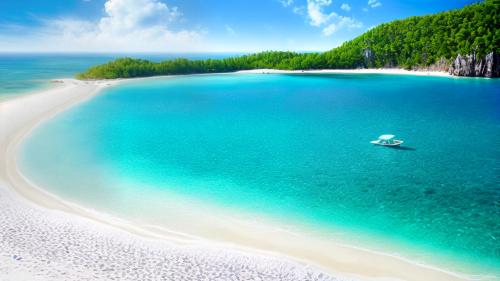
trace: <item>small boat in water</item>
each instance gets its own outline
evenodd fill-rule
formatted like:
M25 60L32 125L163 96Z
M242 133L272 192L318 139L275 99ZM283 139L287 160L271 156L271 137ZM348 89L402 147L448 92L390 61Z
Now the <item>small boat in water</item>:
M371 143L376 145L389 146L398 146L402 144L403 142L402 140L398 140L394 139L395 137L395 135L380 135L378 139L370 142Z

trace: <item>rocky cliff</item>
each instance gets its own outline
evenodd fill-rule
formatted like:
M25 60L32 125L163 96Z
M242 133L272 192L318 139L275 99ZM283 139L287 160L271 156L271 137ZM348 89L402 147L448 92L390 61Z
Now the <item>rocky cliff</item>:
M449 69L449 73L452 75L459 76L482 77L500 77L500 55L495 52L491 52L484 57L480 58L473 54L463 56L459 54L452 62Z

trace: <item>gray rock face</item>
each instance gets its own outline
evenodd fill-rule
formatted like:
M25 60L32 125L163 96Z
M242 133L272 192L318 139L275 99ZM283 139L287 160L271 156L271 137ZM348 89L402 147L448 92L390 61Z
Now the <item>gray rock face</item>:
M369 67L373 67L374 63L374 58L373 51L369 48L367 48L363 50L364 63L364 67L371 68Z
M492 52L485 56L485 76L488 77L500 77L500 54L497 54L493 52Z
M449 74L457 76L482 77L500 77L500 54L494 53L496 52L492 52L481 58L476 57L476 54L471 54L464 56L459 54L451 64L449 70Z

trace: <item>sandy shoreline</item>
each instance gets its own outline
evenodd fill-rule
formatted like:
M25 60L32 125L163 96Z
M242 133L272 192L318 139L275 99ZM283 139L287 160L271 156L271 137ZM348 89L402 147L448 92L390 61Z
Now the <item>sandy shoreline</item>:
M310 70L286 70L264 69L260 69L239 71L238 73L245 73L268 74L276 73L289 74L298 74L302 73L307 74L377 74L400 75L425 76L450 77L457 77L451 75L446 72L436 71L416 71L400 69L390 68L382 68L378 69L332 69Z
M290 278L281 280L303 280L304 274L317 277L304 280L352 280L356 279L413 280L467 280L466 278L434 268L422 265L394 256L338 244L331 241L298 236L294 233L248 224L240 223L236 229L230 219L201 212L194 214L201 221L208 221L213 229L200 231L200 227L189 229L189 224L183 229L170 228L161 229L133 224L91 211L47 193L30 183L17 169L16 156L19 143L35 126L68 108L93 97L103 88L118 83L118 81L97 81L85 82L66 79L62 85L42 92L17 98L0 103L0 208L3 213L16 208L20 214L32 213L35 209L39 221L53 221L55 216L56 224L71 225L73 232L66 236L76 239L75 235L84 229L75 226L85 225L84 230L98 236L97 240L87 240L85 247L107 243L116 235L123 238L133 249L144 251L144 243L156 244L154 253L160 251L164 255L190 250L194 247L200 251L215 251L222 256L239 257L235 260L247 259L246 266L252 265L255 269L248 271L249 276L258 276L261 272L274 271L278 268L290 270ZM0 236L0 253L5 260L12 260L12 256L5 250L17 247L5 242L10 237ZM10 262L5 266L0 266L0 275L26 271L19 264ZM211 256L197 255L193 259L201 258L204 262L201 270L220 261L220 256ZM171 272L172 268L156 265L143 272ZM260 265L262 261L269 262L269 258L277 268L264 268ZM38 231L43 231L47 225L31 222L30 227L38 227ZM7 217L11 224L18 222L13 211ZM14 229L20 226L3 224L3 230ZM84 277L68 271L64 280L73 273L76 280ZM320 268L330 273L335 277L322 276ZM97 271L100 279L107 280L106 273ZM268 70L255 70L247 73L266 73ZM31 241L24 241L16 246L31 245ZM269 275L268 281L278 279ZM240 279L248 279L244 274ZM219 268L221 272L227 269ZM226 263L231 264L230 258Z

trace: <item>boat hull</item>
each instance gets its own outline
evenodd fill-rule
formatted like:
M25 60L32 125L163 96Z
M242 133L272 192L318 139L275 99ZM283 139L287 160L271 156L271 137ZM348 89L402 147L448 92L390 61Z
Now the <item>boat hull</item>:
M369 142L375 145L386 146L392 147L397 146L399 146L404 142L400 140L395 140L391 143L384 143L378 140L374 141Z

